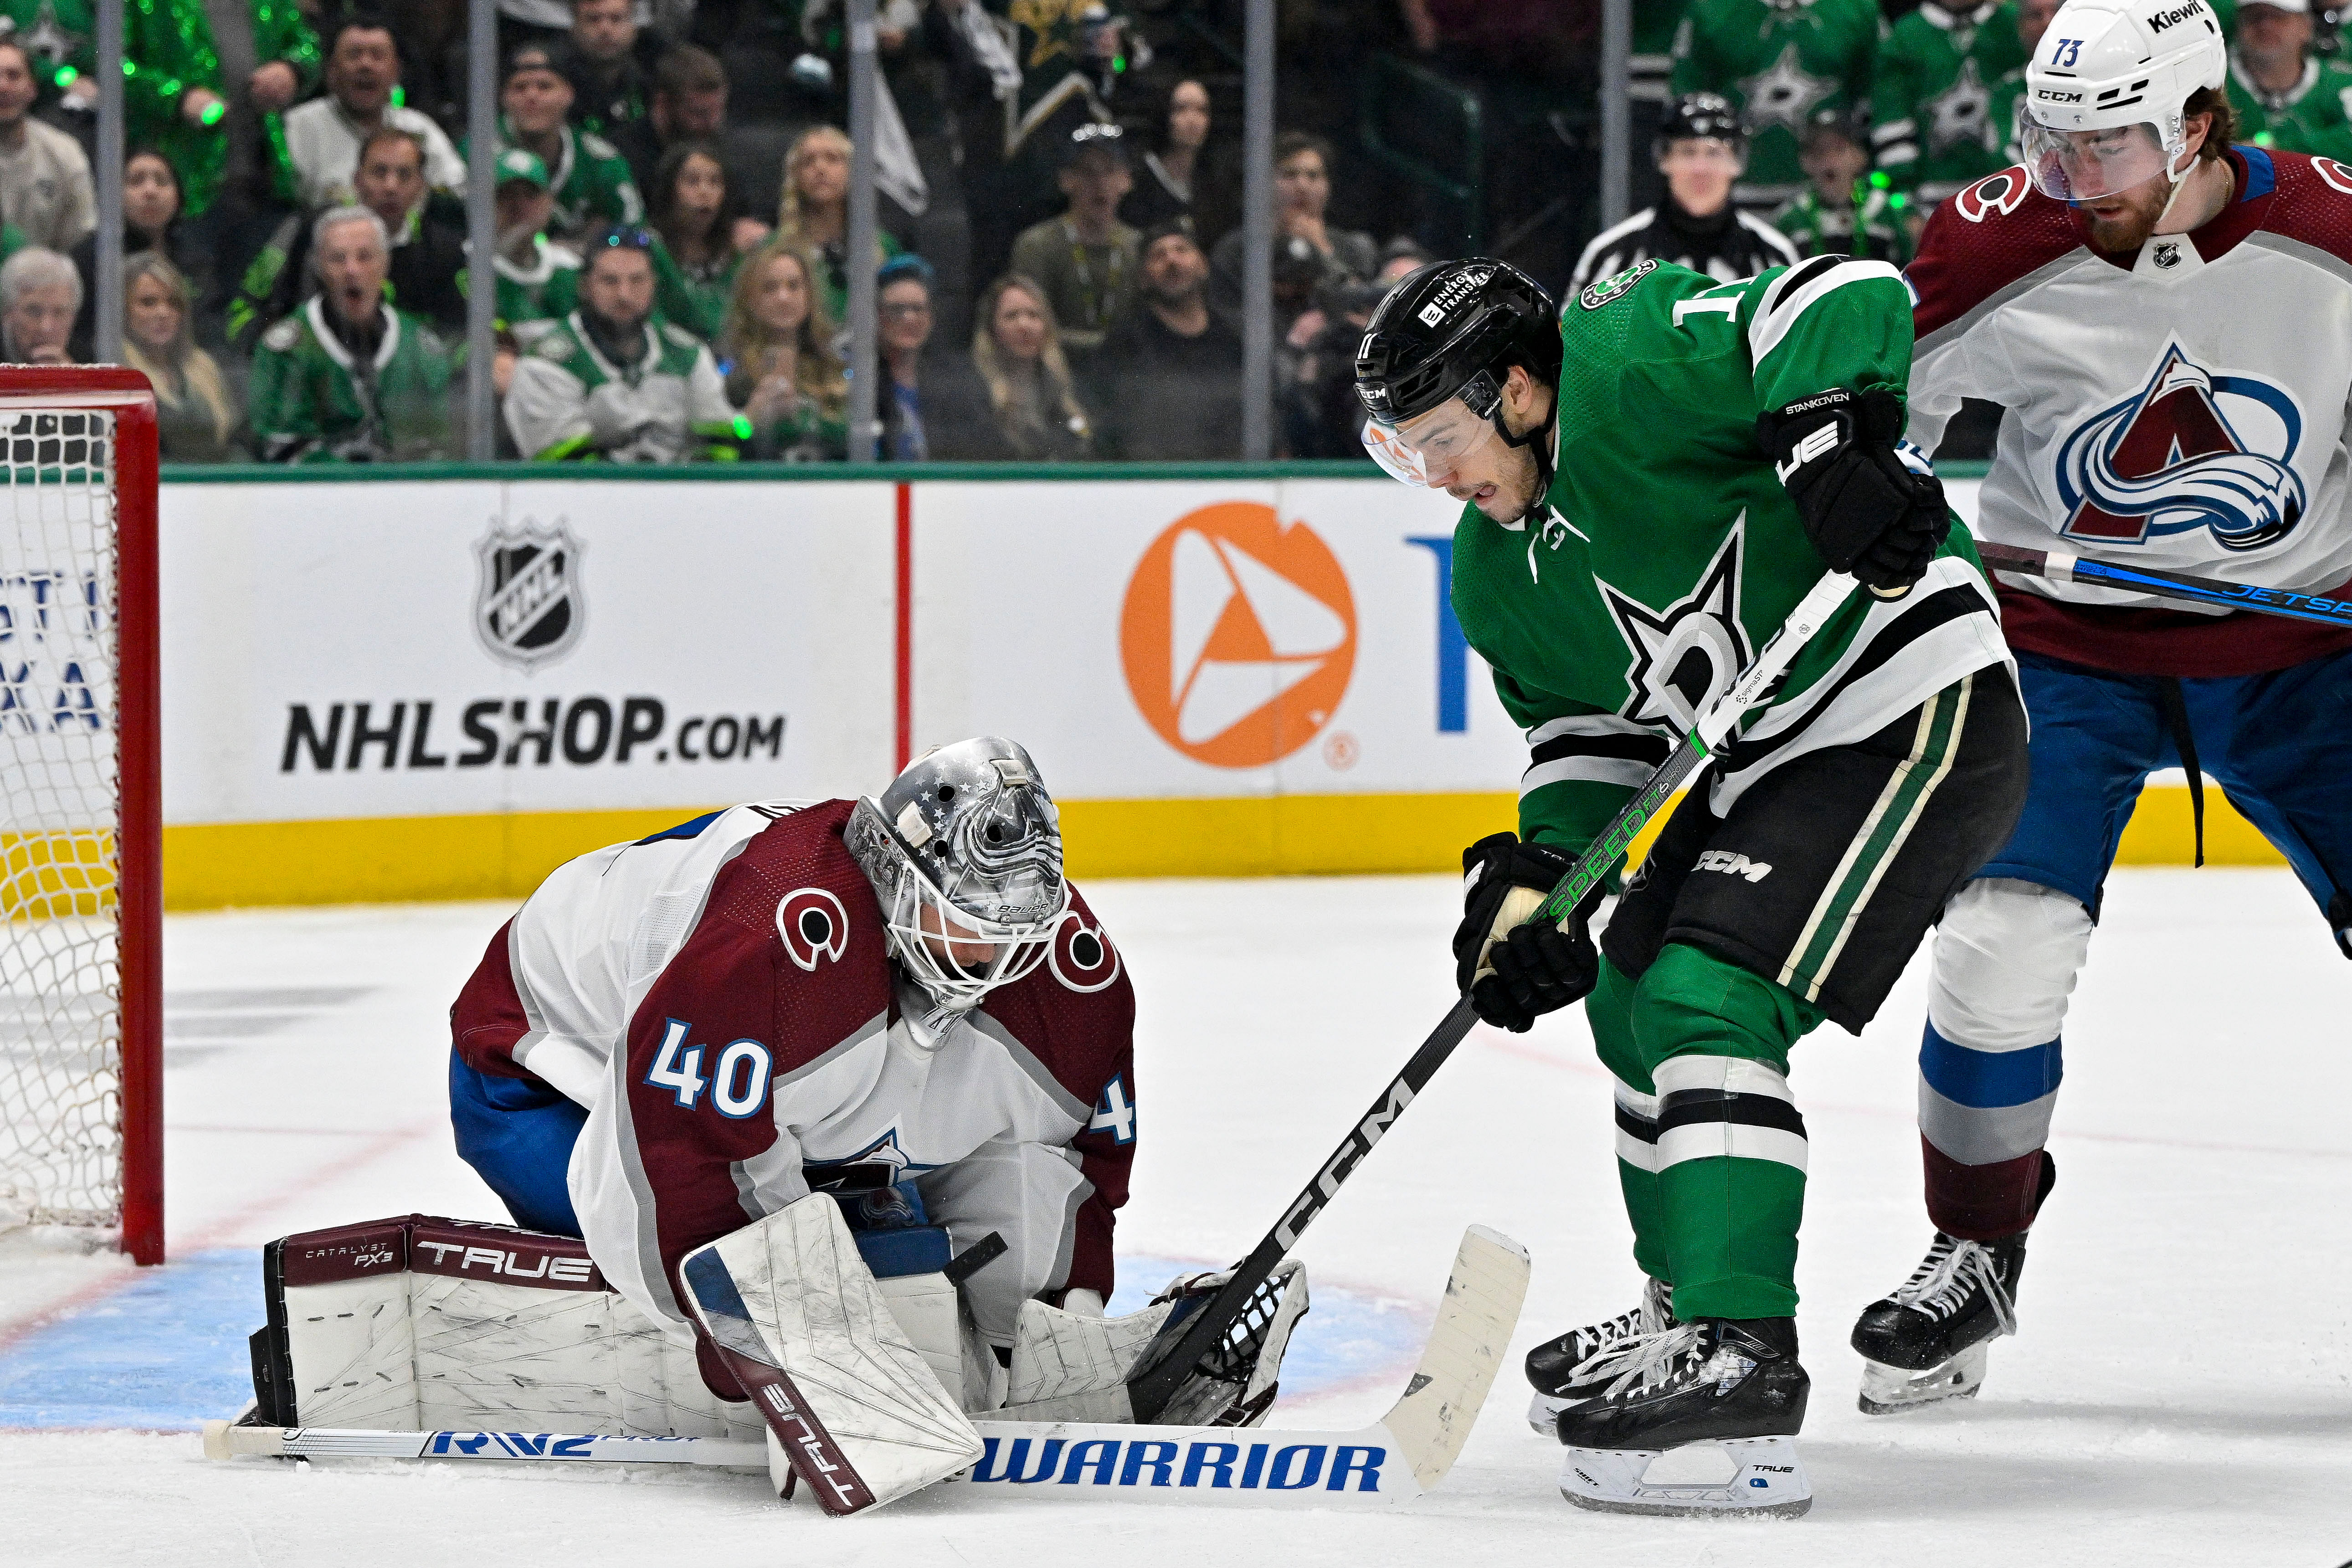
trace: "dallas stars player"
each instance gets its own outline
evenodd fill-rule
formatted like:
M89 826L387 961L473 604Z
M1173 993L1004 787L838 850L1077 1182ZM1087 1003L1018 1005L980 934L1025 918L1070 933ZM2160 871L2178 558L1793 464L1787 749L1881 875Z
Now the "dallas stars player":
M1869 94L1881 22L1874 0L1698 0L1675 36L1672 88L1676 97L1702 90L1724 95L1740 110L1751 141L1749 164L1735 196L1745 206L1776 207L1799 195L1803 185L1798 142L1811 114L1824 107L1843 110L1859 106Z
M1998 150L1987 145L1986 129L1993 85L2026 61L2027 50L2021 42L2015 5L2004 0L1988 0L1969 9L1951 8L1930 0L1895 24L1879 49L1871 101L1875 121L1873 142L1876 162L1899 190L1915 191L1921 205L1936 204L2007 164Z
M1467 501L1454 538L1453 607L1534 752L1521 786L1520 835L1496 834L1465 851L1465 916L1454 940L1459 979L1485 1020L1517 1031L1580 999L1614 1085L1620 1178L1647 1290L1635 1310L1540 1347L1528 1358L1538 1421L1570 1449L1559 1485L1572 1503L1645 1512L1803 1511L1811 1497L1793 1447L1810 1384L1797 1359L1793 1268L1805 1179L1806 1137L1786 1079L1790 1047L1826 1017L1857 1033L1875 1012L1948 895L2004 839L2025 793L2025 725L1990 586L1935 480L1895 451L1911 349L1909 294L1895 268L1831 255L1728 285L1653 260L1585 289L1562 312L1523 274L1490 259L1435 264L1405 279L1377 310L1360 349L1356 384L1371 416L1366 444L1391 473ZM1885 598L1856 595L1820 630L1729 748L1703 772L1624 893L1596 952L1586 921L1522 922L1826 569L1847 570ZM1742 1468L1731 1486L1651 1486L1641 1476L1659 1449L1726 1442Z

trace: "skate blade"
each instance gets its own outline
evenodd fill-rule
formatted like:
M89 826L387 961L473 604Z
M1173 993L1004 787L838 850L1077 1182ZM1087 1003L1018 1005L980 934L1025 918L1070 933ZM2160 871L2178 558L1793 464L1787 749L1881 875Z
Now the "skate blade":
M1865 1360L1863 1383L1857 1404L1862 1412L1872 1415L1897 1414L1958 1398L1973 1397L1979 1393L1988 1367L1990 1343L1984 1342L1937 1365L1925 1370L1904 1369Z
M1565 1500L1590 1510L1661 1517L1801 1517L1812 1503L1809 1481L1791 1436L1722 1440L1714 1444L1736 1468L1729 1479L1706 1482L1648 1482L1643 1479L1661 1451L1620 1451L1568 1447L1559 1485Z

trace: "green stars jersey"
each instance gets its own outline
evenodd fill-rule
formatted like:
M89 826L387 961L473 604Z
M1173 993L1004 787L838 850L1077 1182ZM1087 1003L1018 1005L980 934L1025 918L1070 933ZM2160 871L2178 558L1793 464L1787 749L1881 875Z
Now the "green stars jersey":
M1557 436L1558 470L1540 511L1506 527L1466 507L1455 532L1451 603L1470 644L1490 664L1504 707L1528 732L1533 758L1520 788L1521 834L1580 853L1826 571L1754 434L1757 416L1830 388L1905 387L1912 349L1911 300L1901 274L1885 263L1824 257L1727 285L1675 266L1649 261L1571 297L1562 312L1563 363ZM1909 596L1889 604L1857 595L1812 639L1718 764L1711 802L1723 814L1754 781L1798 756L1866 738L1970 671L2008 661L1990 588L1957 520L1938 556Z
M2239 120L2239 139L2262 146L2352 162L2352 68L2309 58L2298 82L2285 93L2267 93L2255 84L2233 53L2226 89Z
M252 365L247 409L257 454L266 461L299 462L420 460L454 456L450 423L456 361L424 321L384 306L384 331L370 361L359 362L327 323L322 299L316 296L264 334Z
M626 161L610 142L568 124L558 128L559 146L557 157L546 160L556 208L548 226L551 233L568 239L604 224L631 226L644 223L645 206ZM508 123L501 116L499 146L511 144Z
M562 322L577 305L580 259L574 253L539 236L534 237L534 254L530 266L518 265L503 254L494 256L497 326L511 332L520 347L527 349Z
M1948 8L1931 0L1895 24L1879 49L1872 94L1874 160L1899 190L1915 190L1923 202L1939 202L2008 163L1988 135L1994 84L2026 63L2028 53L2020 37L2014 4L1989 2L1970 9Z
M1902 220L1901 198L1866 180L1856 181L1851 197L1843 201L1826 201L1811 187L1772 217L1772 225L1807 258L1837 253L1861 259L1883 260L1900 268L1907 265L1915 250L1908 229Z
M533 461L596 460L674 463L698 458L731 459L751 430L729 401L709 350L691 334L656 317L643 326L643 353L634 363L615 363L600 351L576 310L540 336L516 366L505 404L505 417L520 451Z
M1810 117L1820 108L1850 109L1868 98L1881 22L1874 0L1697 0L1676 35L1672 84L1675 94L1703 90L1722 93L1741 110L1750 135L1749 166L1737 194L1743 204L1784 202L1797 195L1803 182L1798 159L1799 139Z

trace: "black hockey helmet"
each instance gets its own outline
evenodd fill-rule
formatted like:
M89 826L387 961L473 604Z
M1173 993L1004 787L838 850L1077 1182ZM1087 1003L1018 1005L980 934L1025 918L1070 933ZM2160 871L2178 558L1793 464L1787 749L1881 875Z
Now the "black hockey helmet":
M1654 156L1663 157L1671 142L1683 140L1711 139L1726 142L1736 149L1745 150L1746 132L1739 114L1727 99L1712 92L1696 92L1678 97L1667 106L1653 145Z
M1539 432L1515 437L1505 428L1499 412L1502 384L1510 363L1522 363L1544 384L1558 387L1562 351L1556 308L1549 293L1520 270L1496 259L1480 258L1426 265L1402 279L1376 308L1360 344L1356 364L1356 392L1371 417L1364 437L1369 448L1390 472L1409 482L1428 484L1427 471L1400 428L1457 397L1476 418L1512 445L1524 445Z

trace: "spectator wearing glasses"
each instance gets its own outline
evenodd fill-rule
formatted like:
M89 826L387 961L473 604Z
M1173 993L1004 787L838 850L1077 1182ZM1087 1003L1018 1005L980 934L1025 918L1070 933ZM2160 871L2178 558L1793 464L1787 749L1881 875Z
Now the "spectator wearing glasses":
M520 147L541 158L548 169L556 208L551 229L559 239L566 239L609 226L633 228L644 223L645 205L626 163L611 143L593 132L574 129L566 120L574 101L572 84L557 69L551 50L542 44L526 43L509 53L499 96L501 144Z
M0 349L9 363L52 365L74 363L70 350L70 331L82 300L81 279L68 257L40 247L21 248L0 267Z
M772 239L745 263L735 282L717 350L728 395L751 427L742 453L747 458L789 461L842 460L846 455L846 387L844 367L832 348L833 329L820 310L807 258L781 238Z
M1796 247L1770 225L1736 208L1733 189L1746 165L1747 142L1737 114L1726 99L1712 93L1692 93L1670 105L1653 149L1667 188L1660 203L1601 233L1586 247L1568 288L1570 294L1647 259L1673 262L1727 282L1752 277L1772 267L1792 264L1801 259Z
M166 258L152 250L128 257L123 272L125 297L123 357L126 366L146 374L155 392L161 458L164 461L208 463L235 460L241 455L231 446L238 415L217 363L193 341L190 326L194 298L188 279Z
M1077 395L1070 368L1060 344L1052 308L1038 283L1015 274L998 279L980 297L969 363L940 377L931 395L933 456L945 458L1041 462L1082 459L1093 455L1093 424Z
M877 455L884 461L923 461L932 457L923 385L924 353L934 327L930 294L935 274L929 264L919 256L900 255L885 263L877 274L877 345L880 368L877 413L881 428Z
M354 199L356 172L362 145L373 133L388 126L414 134L424 150L425 182L436 188L463 192L467 176L464 162L441 129L424 113L392 101L401 79L400 64L391 26L380 16L361 13L347 16L330 30L324 42L324 96L289 110L282 118L286 159L301 205L313 209L351 203Z
M505 404L505 419L519 451L531 460L676 463L700 458L730 458L749 427L729 402L709 350L690 333L654 314L656 237L644 228L614 228L592 239L581 271L579 305L562 324L542 335L515 366Z
M264 334L252 368L247 410L258 455L264 461L299 463L429 459L450 455L449 416L455 360L424 321L393 308L383 298L391 246L381 217L365 206L347 205L324 212L315 223L308 253L320 291Z
M1132 304L1137 288L1139 233L1118 220L1118 207L1133 184L1122 129L1114 124L1087 122L1072 129L1057 182L1068 204L1064 213L1023 231L1012 249L1011 271L1038 284L1061 327L1061 342L1083 368Z

